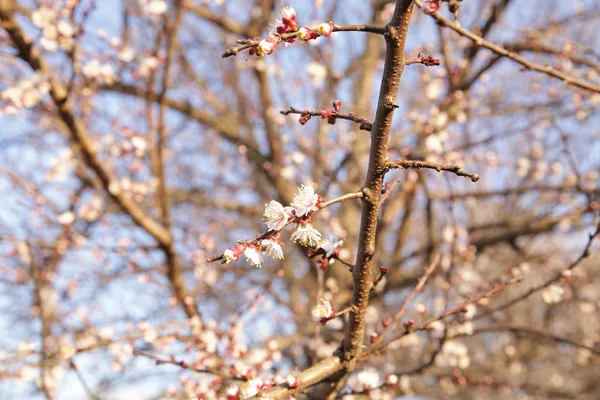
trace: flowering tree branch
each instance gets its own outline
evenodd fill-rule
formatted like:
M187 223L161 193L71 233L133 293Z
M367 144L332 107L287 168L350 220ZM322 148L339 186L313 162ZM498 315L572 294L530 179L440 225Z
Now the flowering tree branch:
M375 354L393 342L398 340L411 333L428 329L432 324L465 311L469 305L478 303L482 299L490 297L499 292L510 285L521 282L522 279L514 278L502 281L498 281L492 284L490 288L476 295L472 296L457 306L429 320L417 327L414 326L414 321L410 320L406 322L404 331L392 337L385 340L380 340L368 347L366 351L359 357L363 360Z
M348 31L353 31L373 33L381 35L384 35L385 31L384 27L360 24L356 25L338 25L331 23L332 29L329 33L325 34L316 33L319 31L318 27L309 29L313 34L309 39L314 39L320 36L328 36L331 32ZM236 41L240 46L232 47L224 52L221 57L226 58L237 55L241 51L253 49L257 48L262 41L258 39L241 39ZM302 35L301 31L295 31L276 35L280 41L287 41L292 40Z
M555 274L552 278L541 284L533 287L523 294L518 296L506 303L489 310L477 316L477 319L482 318L493 313L504 310L522 301L535 293L547 288L563 279L569 280L573 269L577 266L586 258L590 255L590 249L595 238L600 235L600 222L599 222L594 232L589 235L588 241L583 251L578 258L574 261L565 269Z
M136 224L142 228L156 240L167 256L170 266L168 275L174 294L190 318L197 317L199 320L199 314L192 299L185 288L178 259L174 250L173 238L168 229L149 215L132 199L124 194L111 171L105 167L101 160L94 150L94 143L84 123L76 115L73 109L72 100L68 97L69 93L48 65L41 52L33 46L31 38L22 30L14 15L14 4L10 1L2 1L0 5L0 18L3 22L3 26L19 51L19 57L25 61L34 70L39 71L47 76L50 84L50 95L58 111L59 116L69 132L72 141L78 144L84 161L100 180L105 191L132 219Z
M477 47L481 47L486 48L497 54L508 58L520 64L524 67L529 70L537 71L561 80L566 84L589 90L600 94L600 86L594 84L568 75L556 69L549 65L541 65L528 60L511 51L484 39L484 38L463 27L457 22L453 22L443 17L440 12L430 14L435 21L441 25L451 29L463 36L473 41ZM423 2L420 0L414 0L419 7L423 7Z

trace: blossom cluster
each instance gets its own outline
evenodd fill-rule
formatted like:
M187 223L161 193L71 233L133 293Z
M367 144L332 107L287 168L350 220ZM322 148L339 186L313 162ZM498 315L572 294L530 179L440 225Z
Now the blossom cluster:
M317 194L311 185L302 185L288 207L272 199L266 206L264 214L264 219L269 231L262 239L247 243L243 242L236 246L228 248L223 254L222 263L229 263L237 260L243 255L253 266L261 267L264 261L263 254L265 252L274 259L283 259L282 241L280 231L292 223L296 224L296 229L291 236L291 240L306 247L315 248L323 244L322 234L312 226L311 214L319 209L319 204L322 200L321 196ZM323 250L331 255L334 250Z
M56 51L59 47L66 51L71 51L75 44L75 37L79 29L75 27L69 19L62 15L55 9L47 5L44 5L32 12L31 17L33 25L41 30L41 36L40 43L44 49L50 52Z
M300 27L296 21L296 12L292 6L288 5L279 10L280 17L267 38L261 40L256 47L252 47L248 50L250 55L264 56L272 53L277 46L283 42L287 43L294 43L297 38L304 41L313 40L320 36L328 36L334 31L334 24L330 21L323 22L314 29L304 26Z
M43 97L49 92L50 86L46 77L38 73L19 80L14 85L7 88L0 92L0 99L6 103L6 107L5 109L8 114L15 114L19 109L26 108L32 108L42 101Z

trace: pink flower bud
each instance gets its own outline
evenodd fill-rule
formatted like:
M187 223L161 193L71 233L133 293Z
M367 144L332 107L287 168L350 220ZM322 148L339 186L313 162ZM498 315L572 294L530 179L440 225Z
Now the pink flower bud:
M430 1L426 1L423 5L423 10L425 14L430 15L434 14L439 8L440 6L440 1L438 0L432 0Z
M302 114L299 119L299 123L302 125L305 125L311 117L311 115L309 114Z
M334 26L332 22L331 21L327 21L327 22L322 23L318 26L317 30L318 34L324 36L328 36L333 32Z
M342 104L340 100L336 100L333 102L333 106L335 110L335 111L339 112L341 108Z
M324 119L328 118L332 115L332 111L327 109L323 108L321 112L321 117Z

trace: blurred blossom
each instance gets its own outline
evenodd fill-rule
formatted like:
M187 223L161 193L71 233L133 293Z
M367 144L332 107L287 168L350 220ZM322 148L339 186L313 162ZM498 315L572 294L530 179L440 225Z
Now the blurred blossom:
M353 391L358 393L381 386L383 382L383 378L379 371L372 367L368 367L363 369L356 373L352 374L348 380L348 385Z
M544 301L548 304L556 304L560 302L564 293L564 289L558 285L550 285L542 291L542 297Z
M465 369L469 367L470 363L470 358L468 354L468 350L465 344L452 340L447 340L444 344L440 353L435 361L437 365L444 367L457 367L461 369Z
M161 15L167 12L168 6L166 0L140 0L143 7L146 12L155 15Z
M319 63L313 62L308 64L307 73L311 80L312 85L315 87L321 87L323 84L327 75L327 71L326 67Z
M135 54L134 50L130 47L125 47L120 50L118 54L118 58L122 61L127 63L132 61L134 59L135 55Z

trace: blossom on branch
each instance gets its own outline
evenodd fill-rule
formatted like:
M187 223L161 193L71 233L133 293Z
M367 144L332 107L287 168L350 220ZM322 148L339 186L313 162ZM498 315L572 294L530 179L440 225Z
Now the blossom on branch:
M312 227L312 224L306 222L305 224L298 226L297 230L292 234L291 239L292 241L297 242L306 247L314 247L320 244L322 240L322 236L319 231Z
M268 37L268 38L261 40L258 45L256 50L256 54L259 56L270 55L278 44L279 44L280 40L279 38L273 37Z
M316 193L313 187L309 185L308 186L302 185L292 201L291 206L293 209L296 217L308 216L311 212L319 210L318 204L320 200L320 196Z
M282 243L277 239L266 239L261 241L261 247L263 247L273 259L282 259L285 257L283 256Z
M298 25L296 22L296 13L294 8L289 5L284 6L279 12L281 17L281 21L278 21L278 24L276 28L277 33L281 34L285 33L294 32L298 30Z
M308 27L303 27L298 30L297 37L301 39L302 40L309 41L307 40L315 39L317 36L315 32L311 29Z
M329 301L327 301L322 298L320 298L321 304L317 304L313 309L311 313L315 321L323 325L335 316L334 310Z
M325 22L320 24L317 29L318 34L324 36L328 36L333 32L334 26L332 22L331 21L327 21Z
M229 263L233 261L237 261L242 253L244 252L245 248L244 246L236 246L229 248L224 252L222 260L222 263Z
M251 265L256 267L261 268L264 261L262 253L259 248L258 248L254 246L250 246L245 249L243 253L246 258L251 264Z
M284 228L287 224L289 220L289 212L293 209L290 207L285 207L281 204L275 200L271 200L266 206L264 214L266 223L269 230L279 231Z
M321 249L325 252L325 258L329 258L336 254L338 250L338 247L342 245L343 244L343 240L336 241L331 235L329 238L321 243L319 247Z

